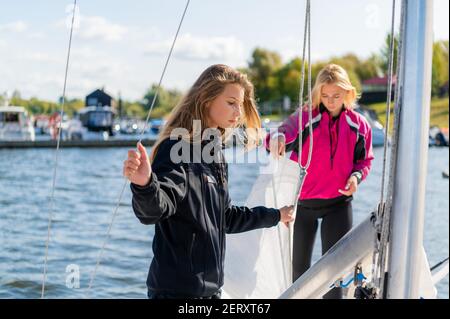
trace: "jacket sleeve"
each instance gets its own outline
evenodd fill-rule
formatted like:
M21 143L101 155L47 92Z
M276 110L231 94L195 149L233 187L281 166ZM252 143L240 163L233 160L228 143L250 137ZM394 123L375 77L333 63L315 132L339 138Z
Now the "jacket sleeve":
M172 143L168 142L163 142L160 146L152 165L152 172L149 184L143 187L131 183L132 199L132 206L135 214L142 224L154 224L175 214L179 206L186 194L187 176L184 168L182 164L175 164L170 159L170 150Z
M268 151L270 144L270 139L282 134L285 138L286 146L295 142L299 134L299 110L292 114L276 129L271 130L270 134L268 134L265 140L265 146ZM303 121L303 126L305 126L307 122ZM305 118L302 119L305 120ZM303 113L304 116L304 112Z
M372 144L372 130L370 126L364 118L361 122L360 127L358 131L358 140L355 149L354 158L353 173L357 178L359 183L367 178L371 168L371 163L374 158Z
M264 207L257 207L253 208L233 206L234 205L229 204L225 212L226 233L239 233L261 228L267 228L275 226L279 223L280 219L280 211L277 209L272 209Z

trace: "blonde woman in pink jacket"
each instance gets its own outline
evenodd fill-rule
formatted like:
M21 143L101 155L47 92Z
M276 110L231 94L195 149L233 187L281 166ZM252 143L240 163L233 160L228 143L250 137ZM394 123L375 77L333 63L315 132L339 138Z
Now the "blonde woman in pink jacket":
M352 228L352 196L369 173L373 159L371 127L363 116L353 110L357 97L356 88L351 84L347 72L339 65L331 64L320 71L312 91L313 117L312 123L313 131L313 146L312 159L299 198L298 209L294 226L293 259L293 280L298 279L310 266L315 237L318 227L318 221L321 220L322 255L326 252ZM265 142L266 148L276 157L284 155L286 151L292 151L290 159L298 163L299 133L299 114L302 114L302 165L307 163L310 140L308 121L308 111L304 107L291 115L275 132L269 135ZM329 299L343 298L341 288L334 288L323 297Z

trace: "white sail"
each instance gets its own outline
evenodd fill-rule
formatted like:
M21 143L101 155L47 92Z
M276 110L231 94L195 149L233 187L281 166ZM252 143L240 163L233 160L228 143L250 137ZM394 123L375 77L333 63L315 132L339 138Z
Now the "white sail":
M280 224L276 227L267 228L239 234L227 235L227 246L225 264L225 271L224 298L278 298L291 284L291 256L289 241L289 230L284 224ZM252 189L245 205L249 207L263 206L277 208L293 204L296 200L296 189L300 172L298 164L286 158L276 160L270 159L269 165L263 168Z

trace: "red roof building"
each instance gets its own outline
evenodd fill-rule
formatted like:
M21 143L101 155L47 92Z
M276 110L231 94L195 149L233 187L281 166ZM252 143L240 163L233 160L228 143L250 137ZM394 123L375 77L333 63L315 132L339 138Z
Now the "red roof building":
M370 104L371 103L377 103L381 102L386 101L387 96L388 80L388 76L382 77L377 77L366 80L362 82L362 95L360 101L362 103ZM397 81L397 77L395 75L393 78L393 89L394 89ZM394 90L392 92L392 98L394 95Z

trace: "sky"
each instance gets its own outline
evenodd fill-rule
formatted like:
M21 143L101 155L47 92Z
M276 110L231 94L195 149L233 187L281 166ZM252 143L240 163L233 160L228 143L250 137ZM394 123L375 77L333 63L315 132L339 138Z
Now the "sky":
M140 100L151 84L159 81L170 46L187 0L78 0L74 33L72 43L66 93L67 98L83 98L93 90L103 87L116 99L119 93L125 100ZM162 84L166 88L186 90L207 66L217 63L224 63L234 67L245 67L255 47L260 47L278 52L285 62L300 54L303 35L305 0L191 0L175 49ZM64 76L68 47L73 0L0 0L0 93L18 90L24 98L36 97L56 102L63 91ZM392 0L312 0L312 60L316 61L349 53L353 53L363 58L379 52L390 29ZM434 40L449 40L449 0L434 0ZM401 8L397 4L397 31Z

